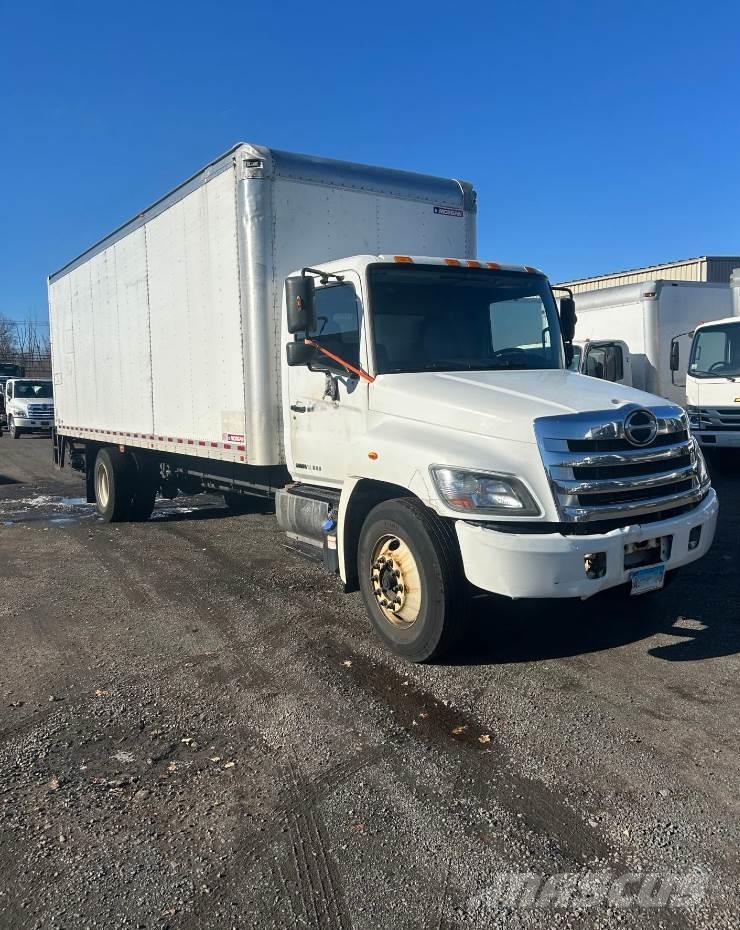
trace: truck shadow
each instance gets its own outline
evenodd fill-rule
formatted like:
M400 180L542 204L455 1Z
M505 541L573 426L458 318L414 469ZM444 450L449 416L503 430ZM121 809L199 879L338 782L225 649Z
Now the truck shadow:
M559 600L511 602L494 596L475 597L466 618L468 631L460 648L449 657L448 664L472 665L521 663L566 657L602 651L662 635L670 638L670 642L651 644L647 651L652 657L668 661L692 661L740 653L740 606L737 595L721 603L709 605L701 593L703 585L692 588L689 578L684 585L683 579L663 594L643 599L625 597L621 600L600 594L586 602L571 603Z

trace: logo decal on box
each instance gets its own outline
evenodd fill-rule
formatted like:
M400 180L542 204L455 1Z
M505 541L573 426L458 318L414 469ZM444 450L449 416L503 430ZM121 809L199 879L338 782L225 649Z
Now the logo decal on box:
M460 209L454 208L436 206L433 208L435 214L446 216L459 217L464 217L464 211Z
M226 441L233 442L242 443L246 440L244 434L239 434L227 433L226 436Z

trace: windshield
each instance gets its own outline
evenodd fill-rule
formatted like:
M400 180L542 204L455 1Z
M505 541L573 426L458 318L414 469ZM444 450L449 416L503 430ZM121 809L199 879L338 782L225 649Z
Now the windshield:
M543 275L506 271L493 271L471 268L401 264L371 266L369 270L370 303L374 337L377 374L429 371L553 369L563 367L563 354L557 313L547 280Z
M14 398L49 398L53 397L53 389L51 381L37 380L31 380L15 381L14 392Z
M692 346L688 370L692 376L701 378L714 377L733 377L740 376L740 321L736 323L729 323L703 328L696 332Z

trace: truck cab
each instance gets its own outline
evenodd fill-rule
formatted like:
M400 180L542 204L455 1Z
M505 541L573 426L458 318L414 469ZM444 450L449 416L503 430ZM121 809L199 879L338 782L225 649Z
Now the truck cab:
M546 276L530 267L416 256L363 255L296 272L286 283L283 331L286 368L283 375L286 459L294 485L276 493L280 525L296 540L329 542L348 590L360 588L377 631L393 650L417 658L435 653L445 635L444 618L460 588L446 573L453 570L479 588L514 598L587 597L605 588L627 583L635 594L662 585L666 573L706 553L714 534L718 503L682 408L626 386L566 370L565 360L575 325L574 307L558 311Z
M740 318L733 317L700 325L694 332L689 355L686 377L686 400L692 431L705 448L740 448ZM677 344L671 359L671 368L679 370L680 360Z
M51 379L35 378L9 378L5 386L5 416L8 431L12 439L18 439L25 433L50 433L54 423L53 385Z

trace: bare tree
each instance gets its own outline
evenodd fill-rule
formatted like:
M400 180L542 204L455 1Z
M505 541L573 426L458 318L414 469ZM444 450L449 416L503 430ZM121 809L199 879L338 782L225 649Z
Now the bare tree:
M13 355L15 350L15 323L7 317L0 315L0 358L5 359Z

